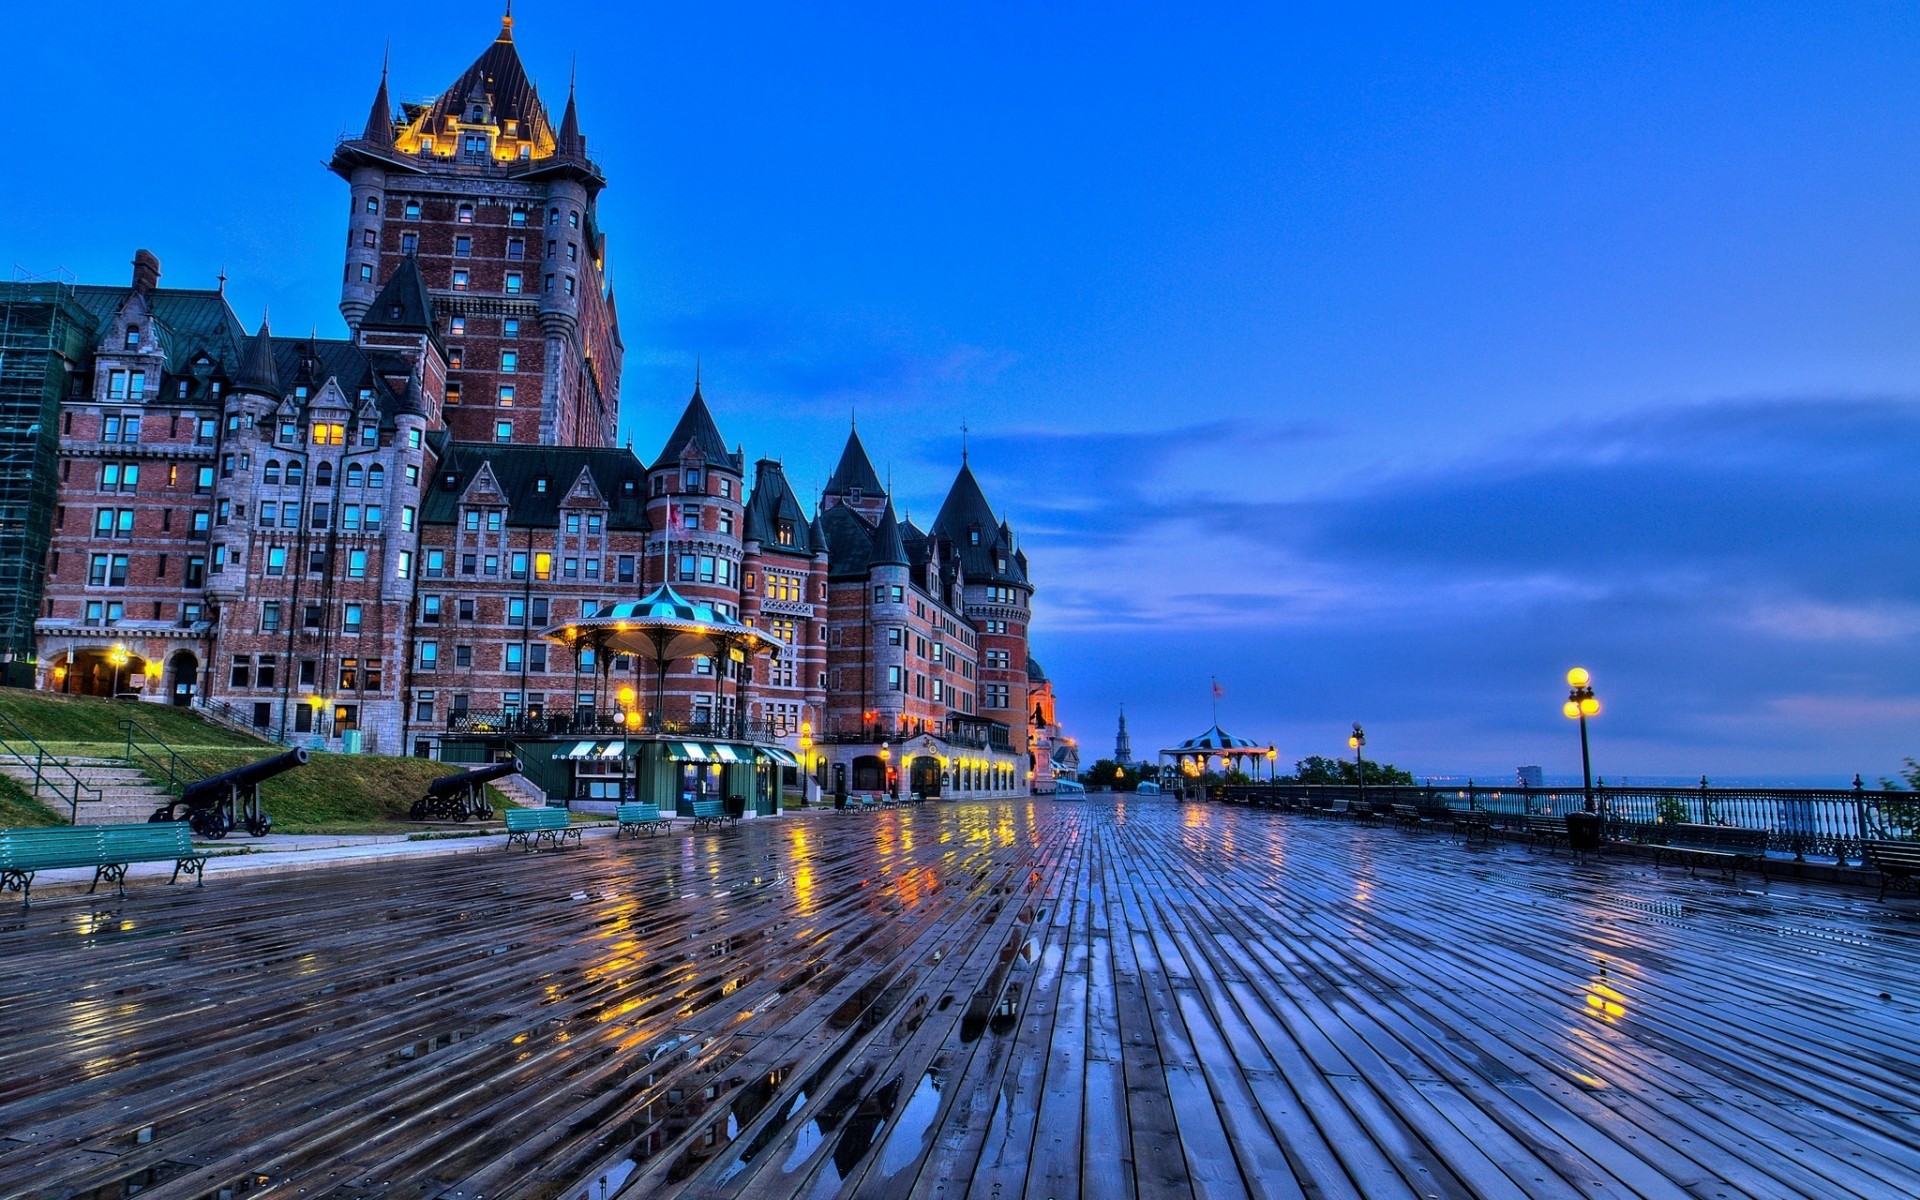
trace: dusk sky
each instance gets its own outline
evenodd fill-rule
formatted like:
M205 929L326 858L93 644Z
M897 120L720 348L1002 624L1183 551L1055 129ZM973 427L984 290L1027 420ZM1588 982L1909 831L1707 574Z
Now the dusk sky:
M1205 729L1212 675L1225 687L1221 723L1295 757L1342 752L1352 720L1367 724L1371 754L1418 772L1506 780L1521 762L1577 776L1578 738L1559 710L1568 666L1590 667L1605 709L1592 730L1602 776L1842 779L1891 775L1920 745L1920 9L1748 5L1446 12L1384 6L1324 13L1183 5L604 5L520 0L515 41L556 112L576 53L581 125L610 182L600 206L627 349L623 432L650 461L690 392L697 357L721 430L753 455L778 454L803 493L831 470L852 413L902 507L930 522L958 464L965 422L975 469L1024 542L1038 589L1033 640L1087 761L1108 753L1121 703L1145 752ZM425 99L451 82L499 29L496 6L376 7L21 5L9 14L16 139L0 182L9 264L122 284L138 246L159 254L168 286L211 286L218 271L249 328L269 304L276 332L344 333L337 305L348 192L322 165L338 136L363 124L390 38L395 99Z

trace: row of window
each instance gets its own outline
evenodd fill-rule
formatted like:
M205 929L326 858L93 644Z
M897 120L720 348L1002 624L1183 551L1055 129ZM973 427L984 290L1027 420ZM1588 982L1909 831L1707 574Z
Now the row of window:
M509 270L504 277L502 291L508 295L526 294L526 287L523 273ZM456 269L451 272L450 286L452 291L461 292L471 290L471 278L468 270ZM574 275L568 274L561 277L564 294L570 297L577 295L577 281ZM542 292L549 295L555 290L556 274L546 273L543 278ZM371 282L373 267L363 264L359 269L362 274L362 282Z
M455 314L448 317L447 336L455 338L465 337L467 331L467 318L463 315ZM521 327L520 318L509 316L502 319L500 336L505 339L515 339L519 336Z
M518 350L503 350L500 354L499 363L497 369L499 373L517 373L518 363ZM464 347L456 346L449 349L447 365L449 370L457 371L467 369L466 355Z
M514 227L526 227L529 223L529 208L522 204L516 204L509 207L508 224ZM401 214L406 220L415 221L422 219L422 200L408 197L401 203ZM455 221L460 224L475 224L477 210L473 203L462 201L455 207ZM549 207L547 223L549 228L559 228L563 211L558 205ZM580 228L581 218L580 210L569 208L564 210L567 226L574 229ZM368 197L365 202L367 213L377 214L379 210L378 197ZM429 137L425 146L430 149L433 141Z
M703 473L701 467L684 467L681 479L683 492L699 494L705 494L702 483ZM717 495L730 500L734 495L734 480L723 473L715 472L711 476L718 486ZM672 477L665 471L654 474L651 494L657 496L666 495Z
M340 529L345 532L379 532L383 529L384 509L382 505L348 503L340 506ZM303 505L296 501L261 501L256 509L257 525L264 527L277 527L284 528L298 528ZM332 528L333 504L316 501L309 508L311 519L310 528L320 530ZM413 506L402 506L402 531L413 531L417 511Z
M354 548L346 552L346 577L350 579L364 579L368 577L370 557L368 549ZM269 546L266 552L264 572L268 577L281 577L287 573L288 547ZM401 580L412 578L413 551L402 550L395 553L395 578ZM224 567L224 546L216 547L215 573L219 573ZM324 560L325 550L316 550L310 554ZM309 570L313 570L313 562L310 558Z
M105 600L92 600L85 604L84 624L115 626L125 619L125 603L121 601ZM203 605L197 602L183 602L179 607L179 623L185 627L201 622L204 614ZM155 621L162 620L162 602L152 601L151 618ZM53 602L48 600L48 616L52 615Z
M125 553L94 553L89 555L87 585L96 588L124 588L128 583L130 556ZM184 586L190 588L204 587L207 570L207 556L199 554L185 556ZM171 556L163 553L155 556L155 582L166 582ZM54 570L58 570L57 555Z
M635 582L637 564L635 556L625 555L607 561L599 557L557 556L550 552L513 551L508 554L468 552L458 554L458 576L500 576L504 564L507 577L516 580L582 579L588 581L599 581L609 576L602 565L611 562L611 577L622 584ZM441 547L423 550L423 578L449 578L453 555Z
M364 466L358 462L350 462L339 473L346 488L383 488L385 484L385 466L377 463ZM304 482L305 470L301 459L290 459L283 465L278 459L269 459L263 464L262 483L266 485L300 485ZM333 462L323 460L315 464L313 484L316 488L332 487L336 472ZM245 469L244 456L240 465Z

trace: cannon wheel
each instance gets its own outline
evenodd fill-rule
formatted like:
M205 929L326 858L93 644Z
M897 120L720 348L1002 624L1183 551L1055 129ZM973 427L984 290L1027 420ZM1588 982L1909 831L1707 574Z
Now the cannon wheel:
M194 831L208 838L218 840L226 837L231 828L231 823L226 813L218 807L196 814L189 820Z
M246 821L246 829L249 834L257 838L267 836L271 829L273 823L268 815L262 813L255 816L249 816Z
M426 803L424 799L415 801L409 811L409 819L413 821L424 821L428 816Z

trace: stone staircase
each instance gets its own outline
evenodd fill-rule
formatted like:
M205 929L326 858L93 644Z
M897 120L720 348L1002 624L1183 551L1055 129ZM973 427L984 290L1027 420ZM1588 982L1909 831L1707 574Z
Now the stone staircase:
M137 823L146 821L152 813L171 798L165 789L155 784L144 772L117 759L86 757L49 757L41 775L47 784L41 788L40 800L62 817L69 813L73 785L67 774L52 764L61 764L84 784L99 791L98 798L83 789L75 824ZM34 759L0 753L0 772L10 777L31 793L34 787Z
M526 807L545 807L548 803L546 794L523 775L513 775L491 781L491 786L495 787L516 804Z

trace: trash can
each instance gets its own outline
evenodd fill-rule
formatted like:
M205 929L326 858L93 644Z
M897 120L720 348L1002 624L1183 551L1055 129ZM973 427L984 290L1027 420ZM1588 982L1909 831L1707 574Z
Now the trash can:
M728 796L724 802L723 810L730 819L737 821L743 818L745 814L746 802L745 796L740 794L734 794Z
M1602 822L1600 814L1585 812L1570 812L1565 815L1570 849L1575 852L1597 852L1601 849L1602 833Z

